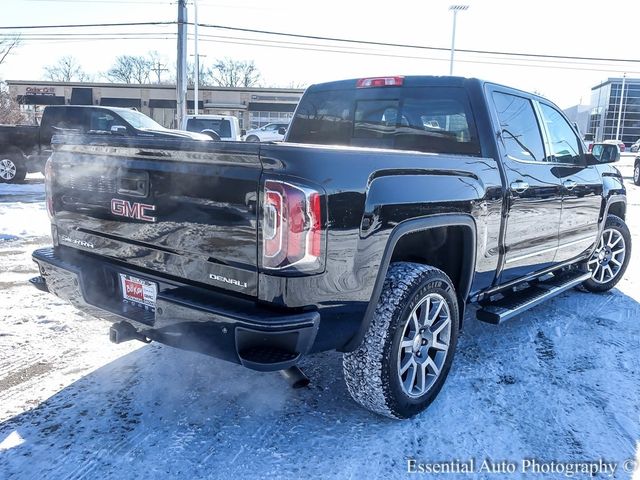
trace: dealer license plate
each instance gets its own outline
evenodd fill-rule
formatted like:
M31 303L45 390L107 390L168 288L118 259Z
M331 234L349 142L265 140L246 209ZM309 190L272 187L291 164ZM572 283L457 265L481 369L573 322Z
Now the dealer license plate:
M157 291L157 284L152 282L128 275L123 274L119 274L122 288L123 302L144 308L148 310L155 311Z

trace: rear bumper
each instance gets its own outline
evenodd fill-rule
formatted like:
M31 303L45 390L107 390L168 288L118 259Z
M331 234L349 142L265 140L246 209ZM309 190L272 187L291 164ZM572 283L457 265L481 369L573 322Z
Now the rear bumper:
M114 263L102 258L96 258L65 247L56 247L33 251L33 259L38 264L42 280L33 283L37 288L48 291L68 301L77 308L94 316L114 323L126 321L147 338L182 349L195 351L262 371L281 370L297 364L300 358L311 350L320 324L320 315L315 311L291 313L269 309L252 301L240 299L206 289L183 284ZM155 311L123 303L119 277L120 272L157 283L158 289Z

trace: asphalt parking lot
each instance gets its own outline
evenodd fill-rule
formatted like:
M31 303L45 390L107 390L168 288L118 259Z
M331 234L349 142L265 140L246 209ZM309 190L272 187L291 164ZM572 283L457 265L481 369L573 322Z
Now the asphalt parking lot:
M521 461L526 458L569 462L607 460L619 465L615 478L632 478L635 461L640 459L640 256L636 251L623 281L610 293L598 295L572 290L499 327L478 323L470 311L448 382L434 404L419 417L399 423L362 410L351 400L342 380L341 355L329 352L305 359L303 367L313 381L309 389L293 390L276 374L261 374L203 356L155 344L109 344L106 323L80 313L57 298L34 290L26 281L37 273L29 252L50 242L42 181L36 175L25 185L0 185L0 473L14 478L244 478L248 476L263 478L339 477L392 478L406 474L408 458L423 461ZM640 247L640 188L630 183L633 156L625 155L620 164L628 185L628 220L637 251Z

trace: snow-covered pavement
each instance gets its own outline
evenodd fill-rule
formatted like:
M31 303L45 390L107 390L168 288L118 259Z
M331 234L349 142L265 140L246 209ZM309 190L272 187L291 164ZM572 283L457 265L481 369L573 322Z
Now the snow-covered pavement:
M399 422L372 415L352 402L343 383L340 354L328 353L306 359L303 366L313 382L309 389L293 390L276 374L262 374L196 354L154 344L127 343L119 346L109 343L106 323L82 314L53 296L36 291L26 280L38 273L30 258L30 251L48 243L49 226L44 203L43 185L35 178L32 184L19 186L0 185L0 422L0 478L284 478L394 478L406 475L408 458L423 462L510 461L519 465L525 458L551 462L592 462L600 460L617 463L616 478L633 478L631 460L640 458L640 252L635 253L624 280L611 292L600 296L573 290L499 327L482 324L469 314L449 379L433 406L415 419ZM640 247L640 188L627 181L629 193L628 218L637 251ZM468 478L495 478L485 472ZM565 478L558 473L544 478Z

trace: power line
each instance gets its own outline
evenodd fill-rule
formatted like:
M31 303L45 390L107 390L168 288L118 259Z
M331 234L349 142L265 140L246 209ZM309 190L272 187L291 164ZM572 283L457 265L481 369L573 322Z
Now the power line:
M15 26L0 26L0 30L18 30L41 29L75 28L105 27L135 26L165 25L174 25L178 22L172 21L159 21L157 22L136 22L114 23L105 23L83 24L46 25L37 25Z
M392 48L399 48L425 50L441 52L449 52L450 48L397 43L391 43L343 38L280 32L202 23L198 23L201 27L264 35L322 41L374 46ZM503 56L508 57L515 57L523 59L564 60L595 62L640 63L640 59L632 59L597 57L588 57L568 55L554 55L535 53L506 52L491 50L457 49L458 52L474 54ZM56 25L34 25L12 26L0 26L0 30L18 30L41 29L70 28L128 27L137 26L166 25L176 25L176 21L167 21L165 22L137 22L115 23L76 24ZM96 35L93 31L90 35Z
M442 51L450 52L450 48L405 44L389 43L373 41L350 39L309 35L278 32L210 24L206 24L198 23L202 27L262 34L280 36L339 42L348 43L354 43L379 46L406 48ZM640 62L640 59L622 59L612 58L590 57L572 56L541 54L493 51L483 50L461 49L455 49L460 52L512 56L579 60L600 61L627 62Z

